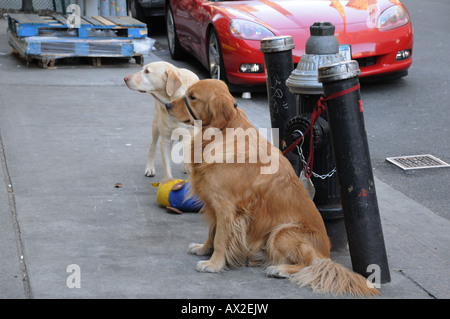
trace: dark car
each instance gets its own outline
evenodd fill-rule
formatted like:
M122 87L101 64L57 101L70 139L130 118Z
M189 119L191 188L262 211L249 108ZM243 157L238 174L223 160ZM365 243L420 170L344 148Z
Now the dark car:
M132 16L140 21L144 21L147 17L164 16L164 0L129 0L128 3L129 12L131 12Z

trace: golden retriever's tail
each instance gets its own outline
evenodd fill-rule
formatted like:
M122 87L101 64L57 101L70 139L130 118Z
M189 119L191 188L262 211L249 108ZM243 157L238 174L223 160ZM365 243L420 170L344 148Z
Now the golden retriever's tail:
M348 294L353 296L366 297L381 295L381 293L369 282L362 276L350 270L339 264L334 262L330 258L325 259L315 258L311 265L301 269L301 270L290 277L290 280L298 284L302 287L306 286L310 286L314 292L330 293L334 295Z

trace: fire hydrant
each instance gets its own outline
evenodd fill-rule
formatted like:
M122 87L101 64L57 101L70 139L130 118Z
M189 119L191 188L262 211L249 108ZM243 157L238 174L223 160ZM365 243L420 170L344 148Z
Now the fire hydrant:
M353 269L367 278L374 271L380 274L378 283L390 282L390 276L377 202L374 182L364 124L358 77L360 73L357 61L347 61L339 52L339 43L334 35L335 27L329 22L313 23L310 29L311 35L306 44L305 52L296 68L285 82L291 93L297 94L298 113L285 125L286 120L297 106L292 97L287 94L272 94L273 82L278 84L277 90L287 93L282 81L286 76L286 70L292 70L292 61L289 56L293 47L292 39L288 37L268 38L261 42L261 49L264 53L267 66L266 75L268 82L269 101L273 101L273 105L283 105L283 112L278 114L271 105L272 126L284 131L284 138L279 139L287 144L280 147L285 156L296 152L306 176L310 177L315 186L315 195L313 199L324 220L326 229L332 245L332 250L342 250L349 246ZM281 68L279 61L284 63Z
M302 142L290 151L299 156L301 169L305 169L305 174L310 177L315 189L314 203L322 216L334 251L344 250L347 246L347 239L344 222L335 163L332 147L329 126L327 121L326 112L322 113L313 126L312 130L313 136L313 146L310 145L310 135L307 131L311 124L311 117L318 100L324 92L322 84L318 82L318 70L322 65L343 61L344 57L339 52L339 42L334 34L335 26L328 22L316 22L310 28L311 35L306 42L305 53L301 58L296 68L287 80L286 85L290 91L298 96L298 115L292 118L285 127L285 139L287 145L291 145L303 136Z

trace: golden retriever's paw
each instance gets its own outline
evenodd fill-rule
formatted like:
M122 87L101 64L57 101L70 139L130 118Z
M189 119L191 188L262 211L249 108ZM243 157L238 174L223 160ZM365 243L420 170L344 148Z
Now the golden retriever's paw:
M211 260L207 260L205 261L199 261L197 264L197 271L200 272L218 272L222 271L224 267L220 265L217 265L211 262L209 261Z
M188 252L192 254L201 256L210 254L212 253L212 249L208 248L203 244L190 243L192 244L189 245Z
M268 277L281 278L287 278L291 276L291 274L290 273L286 271L285 267L283 265L279 265L277 266L270 266L266 269L266 273Z

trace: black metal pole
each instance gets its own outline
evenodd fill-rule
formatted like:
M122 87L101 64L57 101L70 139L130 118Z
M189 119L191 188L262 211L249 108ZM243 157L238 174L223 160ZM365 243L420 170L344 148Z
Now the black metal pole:
M262 39L260 49L264 54L264 58L266 77L266 82L271 121L272 129L277 128L279 134L278 147L282 152L287 146L284 137L284 129L289 120L296 115L296 98L294 94L290 92L285 83L291 74L294 68L292 53L294 46L293 38L290 36L279 36ZM299 162L298 157L290 153L287 157L295 170L297 171Z
M319 80L323 85L325 98L352 88L358 88L352 92L332 99L326 102L327 113L330 126L333 147L338 175L344 218L353 270L367 277L373 273L373 265L378 265L380 272L380 283L390 282L390 275L381 224L371 163L368 144L366 135L360 94L358 77L360 73L358 63L354 61L346 61L324 66L319 69Z

